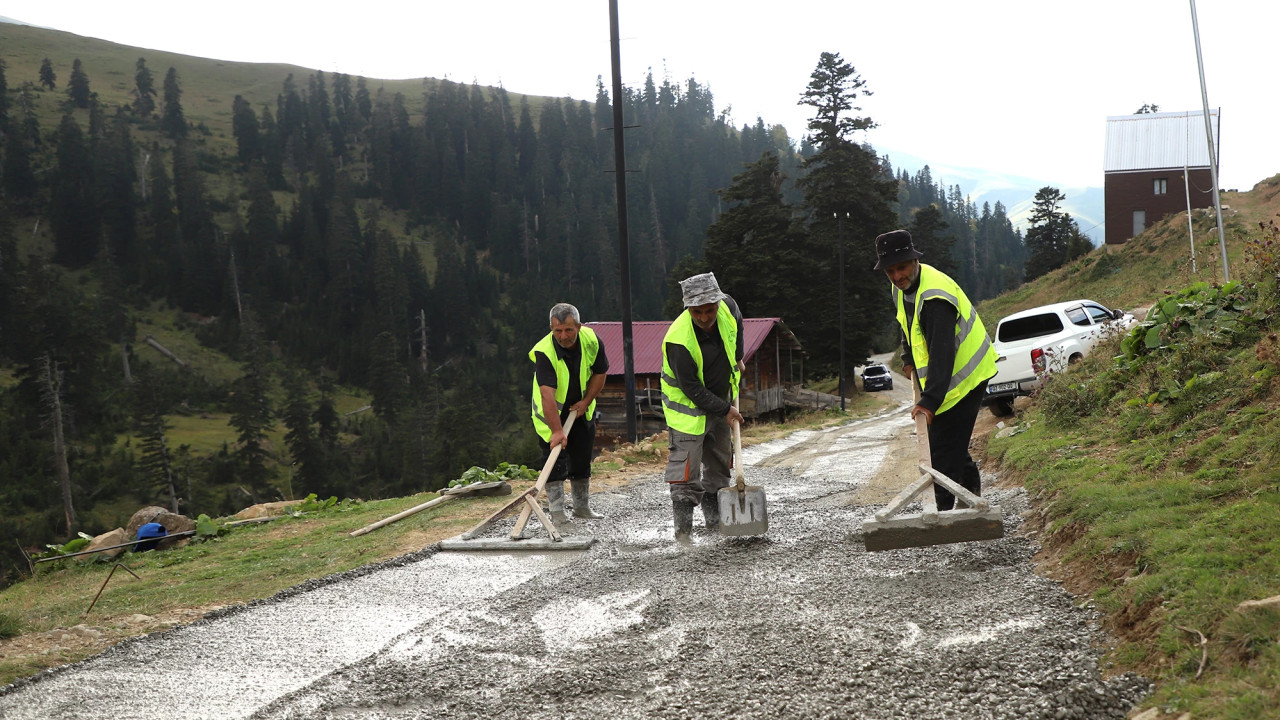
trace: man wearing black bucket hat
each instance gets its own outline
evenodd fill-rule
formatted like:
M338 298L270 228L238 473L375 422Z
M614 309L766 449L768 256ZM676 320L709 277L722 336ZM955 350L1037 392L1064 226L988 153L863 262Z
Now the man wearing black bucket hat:
M973 493L981 494L980 473L967 449L989 378L995 375L995 354L984 326L971 302L952 278L919 260L924 254L915 248L909 231L899 229L876 237L877 264L874 269L884 271L893 287L891 292L903 338L903 373L918 381L922 395L912 410L912 419L923 413L926 419L933 467ZM938 510L952 510L956 498L950 492L934 484Z
M672 323L663 340L663 364L661 382L665 418L668 426L670 452L665 474L673 505L674 531L677 541L689 542L694 508L701 506L707 531L717 531L720 521L718 491L729 484L732 454L732 423L741 423L743 417L732 403L738 391L744 347L742 315L735 301L721 291L713 273L707 272L680 281L685 309Z

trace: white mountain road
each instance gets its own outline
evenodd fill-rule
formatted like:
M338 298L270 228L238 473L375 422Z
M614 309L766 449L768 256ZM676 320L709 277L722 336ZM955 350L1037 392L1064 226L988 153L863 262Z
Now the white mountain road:
M474 718L478 719L651 718L1120 719L1149 690L1148 680L1134 675L1103 677L1098 660L1107 643L1093 611L1032 568L1035 543L1019 531L1028 500L1020 488L989 487L985 493L1004 510L1006 536L995 541L869 553L862 547L860 523L901 487L914 479L908 383L898 375L893 405L879 415L823 430L799 432L746 450L744 468L748 481L766 489L770 527L763 537L728 538L706 534L696 513L693 545L674 544L668 491L657 473L592 496L604 520L576 521L566 533L595 535L597 543L586 552L502 553L439 552L433 547L390 562L307 583L273 598L219 613L187 626L126 641L95 657L0 688L0 719L95 719ZM900 483L878 470L905 467ZM511 518L493 528L495 537L510 531Z

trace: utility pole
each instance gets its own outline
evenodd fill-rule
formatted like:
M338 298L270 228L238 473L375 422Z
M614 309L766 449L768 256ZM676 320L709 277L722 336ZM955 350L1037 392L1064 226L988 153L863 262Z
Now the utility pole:
M1224 283L1230 282L1227 252L1221 207L1218 174L1218 163L1206 87L1195 0L1190 0L1190 5L1202 99L1203 113L1209 154L1213 193L1222 265Z
M634 444L637 440L635 389L629 260L625 154L624 150L623 99L620 65L620 44L617 0L609 0L611 48L613 131L615 151L615 181L618 222L619 254L621 281L622 319L625 393L626 441Z
M840 398L840 405L842 414L845 410L845 342L844 331L845 309L845 272L843 220L850 215L846 211L843 216L839 213L833 213L838 225L839 303L839 377L838 381Z

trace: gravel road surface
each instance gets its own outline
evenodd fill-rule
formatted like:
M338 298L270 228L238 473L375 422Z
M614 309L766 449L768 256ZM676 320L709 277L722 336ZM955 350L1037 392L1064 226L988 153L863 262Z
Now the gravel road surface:
M807 431L746 450L747 480L766 488L771 526L763 537L725 538L704 533L697 513L692 546L675 545L667 489L657 474L592 497L604 520L575 522L566 531L599 539L587 552L512 553L424 552L336 577L178 629L126 642L99 656L0 690L0 719L247 718L261 719L559 718L830 718L1120 719L1148 691L1148 681L1132 674L1103 679L1097 662L1104 644L1093 613L1032 568L1035 545L1018 531L1028 501L1020 489L991 488L985 493L1004 510L1006 536L1000 540L867 554L859 527L883 499L867 500L877 473L910 436L905 403L876 417L821 431Z

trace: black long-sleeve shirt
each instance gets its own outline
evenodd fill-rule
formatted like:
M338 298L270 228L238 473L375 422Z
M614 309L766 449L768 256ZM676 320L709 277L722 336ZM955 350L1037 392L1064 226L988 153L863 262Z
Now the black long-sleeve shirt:
M710 415L726 415L731 405L731 370L744 356L744 321L739 307L733 299L726 295L725 301L735 320L738 329L735 356L731 359L727 357L718 326L709 331L703 331L694 323L693 328L703 359L703 379L699 380L697 366L687 348L677 343L666 342L667 357L678 385L696 406Z
M957 351L956 329L959 316L958 310L949 302L940 298L925 301L920 314L920 320L929 356L928 363L928 383L918 404L935 413L944 401L949 385ZM915 297L919 282L917 278L916 286L904 293L904 310L908 325L907 331L903 336L903 364L916 367L911 348L909 336L914 316Z

